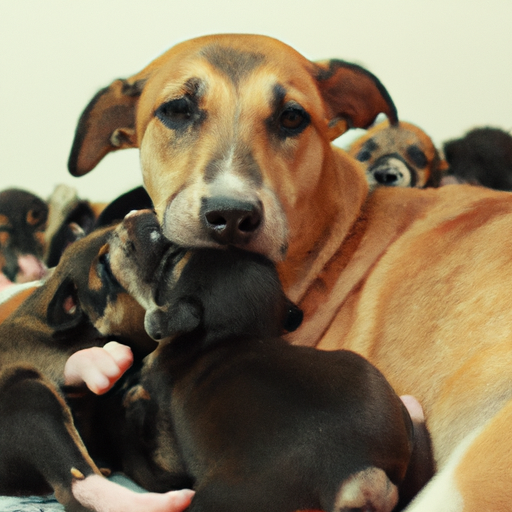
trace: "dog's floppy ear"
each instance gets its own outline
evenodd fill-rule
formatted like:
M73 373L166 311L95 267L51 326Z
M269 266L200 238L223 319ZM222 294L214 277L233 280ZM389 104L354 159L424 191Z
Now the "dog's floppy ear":
M135 116L136 106L144 85L144 80L133 81L118 79L109 86L99 91L93 98L83 112L78 123L68 163L69 172L74 176L81 176L92 170L107 153L115 150L133 147L137 147L137 139L135 125Z
M332 60L316 63L317 69L316 79L321 93L328 109L330 137L332 141L350 128L368 128L374 121L378 114L383 113L387 116L391 125L396 125L398 121L397 110L389 94L378 78L360 66L340 60Z
M84 314L79 304L77 291L74 282L69 279L65 279L59 286L48 306L47 313L47 322L49 326L57 331L61 331L73 328L77 326L82 321Z
M150 337L157 341L177 334L184 334L192 332L199 327L203 316L200 306L194 302L184 299L180 299L172 307L166 308L157 308L147 311L145 317L145 327L146 331Z

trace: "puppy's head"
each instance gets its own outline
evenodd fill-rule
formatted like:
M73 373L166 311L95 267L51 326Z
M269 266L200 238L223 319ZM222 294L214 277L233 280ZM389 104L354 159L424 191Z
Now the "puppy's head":
M23 190L13 189L8 189L0 192L0 269L11 281L20 282L42 278L46 270L42 262L44 243L44 231L46 227L48 214L48 206L43 200L33 194Z
M441 159L438 152L429 136L419 128L409 123L401 122L396 125L390 125L388 121L384 121L371 129L351 146L348 153L365 165L367 178L371 191L380 186L403 187L413 187L422 188L431 186L435 187L439 186L442 175L447 168L446 162Z
M144 331L144 309L120 285L111 273L107 257L109 249L108 243L113 227L108 227L94 232L70 245L64 252L58 265L41 289L42 298L39 302L45 309L46 322L54 330L54 336L69 340L69 334L72 330L82 336L84 332L92 333L91 326L95 333L90 335L123 341L145 354L155 348L155 344Z
M218 247L232 245L265 255L276 262L302 250L307 241L316 237L332 219L334 209L339 207L341 192L347 195L347 201L363 200L367 189L358 165L341 151L334 153L329 143L351 127L368 127L381 111L396 123L396 109L386 90L375 76L358 66L337 60L320 63L310 61L288 46L274 39L255 35L226 34L195 39L176 45L140 72L125 80L117 80L95 96L80 118L69 161L70 172L75 175L87 174L109 151L139 146L144 183L163 227L163 234L177 244L188 247ZM342 192L333 190L333 183L342 181Z
M198 249L188 250L168 241L161 233L156 216L147 210L129 214L112 235L109 258L112 271L118 281L136 297L147 310L145 322L146 329L152 338L157 340L191 332L199 333L206 342L238 336L264 337L281 335L283 329L294 330L302 319L300 311L288 301L284 294L274 265L264 256L231 247L224 249Z

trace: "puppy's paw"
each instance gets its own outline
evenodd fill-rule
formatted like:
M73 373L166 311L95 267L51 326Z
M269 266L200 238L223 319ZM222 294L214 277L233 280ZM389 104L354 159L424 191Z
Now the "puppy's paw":
M81 350L70 356L66 363L64 371L65 385L74 386L81 386L85 384L92 392L99 395L106 393L133 363L133 355L130 348L116 342L109 342L103 347L94 347Z
M137 493L108 480L98 475L91 475L84 479L75 480L72 485L72 493L74 497L81 505L94 512L112 512L116 511L131 512L182 512L190 505L194 492L188 489L161 494L153 493Z

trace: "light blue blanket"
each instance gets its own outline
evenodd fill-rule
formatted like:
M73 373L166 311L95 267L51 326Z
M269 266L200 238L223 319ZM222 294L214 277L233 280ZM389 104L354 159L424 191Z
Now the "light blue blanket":
M56 501L53 495L43 497L39 496L21 497L0 496L0 512L64 512L64 507ZM125 476L121 474L113 474L109 479L137 492L145 492L144 490Z

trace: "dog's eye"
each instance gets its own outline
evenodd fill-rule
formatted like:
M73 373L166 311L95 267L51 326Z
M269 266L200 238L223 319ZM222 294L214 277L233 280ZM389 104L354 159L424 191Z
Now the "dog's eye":
M297 105L287 107L281 114L279 118L279 123L282 130L287 136L291 136L296 135L303 131L310 122L310 115L301 107Z
M97 271L102 283L109 283L116 286L121 287L117 280L113 274L110 264L110 255L107 253L100 255L98 261Z
M428 165L428 160L425 154L419 147L415 145L410 145L407 150L407 155L411 162L419 168L424 168Z
M184 96L165 103L159 107L155 113L156 117L166 126L171 129L179 129L184 127L194 120L197 114L197 107L194 101L188 96Z
M363 149L357 154L356 159L361 162L365 162L371 159L371 153L370 151L366 149Z

